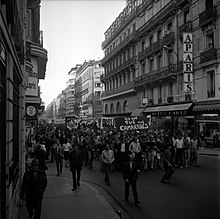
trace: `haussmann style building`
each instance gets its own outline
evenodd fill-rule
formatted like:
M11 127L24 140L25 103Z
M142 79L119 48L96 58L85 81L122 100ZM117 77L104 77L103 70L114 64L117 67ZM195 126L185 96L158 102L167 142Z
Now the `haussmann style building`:
M105 72L101 79L105 86L105 91L102 95L103 107L103 115L111 117L124 116L150 116L152 125L173 131L178 129L195 133L202 131L206 132L206 140L211 142L212 135L215 129L220 130L220 18L220 0L214 0L131 0L127 2L126 6L105 33L105 39L101 46L105 55L102 62Z

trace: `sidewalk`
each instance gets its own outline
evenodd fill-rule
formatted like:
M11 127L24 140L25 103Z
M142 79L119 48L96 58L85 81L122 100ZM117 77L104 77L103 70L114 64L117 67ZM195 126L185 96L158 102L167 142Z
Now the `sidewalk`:
M56 176L55 164L48 163L49 168L47 172L48 185L44 194L44 199L43 199L41 215L41 219L92 219L90 218L97 219L118 219L120 218L105 198L101 195L99 191L92 186L82 181L80 185L75 191L71 191L72 187L72 181L70 177L70 170L64 167L63 170L64 172L62 176ZM25 207L21 207L19 214L18 219L28 219L28 214Z
M213 148L206 148L208 147L201 148L200 146L199 150L199 154L201 155L216 156L220 156L220 148L215 148L211 149Z

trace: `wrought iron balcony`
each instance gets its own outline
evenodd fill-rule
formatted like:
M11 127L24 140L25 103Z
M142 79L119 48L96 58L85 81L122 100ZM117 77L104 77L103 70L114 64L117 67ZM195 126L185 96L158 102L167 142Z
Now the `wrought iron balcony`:
M102 98L105 97L121 93L125 91L127 91L131 89L134 89L134 81L130 81L129 83L123 85L108 91L101 93L101 96Z
M173 76L176 76L178 71L177 70L177 65L175 64L169 64L169 65L158 69L146 74L142 75L135 79L135 87L137 87L151 83L166 78Z
M187 21L187 22L180 26L179 29L179 38L181 38L182 40L183 36L183 32L191 32L192 30L192 21Z
M202 53L200 53L200 64L202 64L207 62L212 61L217 59L217 49L213 48L211 49L210 49Z
M152 44L152 51L153 53L158 52L158 51L163 49L163 47L164 43L162 39L159 40Z
M175 41L175 39L174 32L171 32L167 34L163 37L163 44L165 45L169 45L174 43Z
M189 3L191 3L191 0L176 0L176 2L177 6L182 7L183 7Z
M207 9L203 12L199 14L199 24L202 28L203 27L216 20L217 18L217 11L215 6L211 7Z
M135 31L134 31L125 38L124 39L123 41L119 43L116 47L111 50L110 53L107 54L102 60L102 64L103 64L114 55L127 45L135 39L135 33L136 35Z
M137 31L137 37L141 37L142 36L147 32L149 32L154 28L163 20L165 20L170 17L170 15L176 8L176 6L175 1L170 1L167 5L160 10L160 13L157 13L148 21L139 29ZM145 4L147 5L143 4L143 10L148 5L148 1L142 1L147 3Z
M124 69L128 67L136 62L136 56L132 57L131 57L120 65L116 67L112 70L109 72L104 75L106 76L103 76L102 80L105 80L105 78L109 77Z

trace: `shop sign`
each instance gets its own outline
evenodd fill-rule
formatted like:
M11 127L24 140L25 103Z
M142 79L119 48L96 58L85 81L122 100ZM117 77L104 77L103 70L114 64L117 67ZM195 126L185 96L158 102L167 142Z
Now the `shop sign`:
M207 120L211 121L209 120L216 121L220 121L220 115L214 114L216 115L211 116L213 115L207 115L209 114L205 115L206 114L202 115L197 115L196 118L198 120Z
M192 33L183 33L183 64L184 82L184 89L185 93L189 94L193 92L194 88L193 87L193 45Z
M164 111L152 112L151 115L154 116L182 116L187 114L187 110L181 110L177 111Z
M38 63L36 58L32 58L31 60L33 67L32 71L28 73L28 80L27 84L26 95L30 96L34 96L37 97L38 95L38 69L37 65Z
M149 128L148 121L147 117L141 116L139 117L127 117L115 118L115 125L117 130L120 131L126 131L141 130L145 130Z

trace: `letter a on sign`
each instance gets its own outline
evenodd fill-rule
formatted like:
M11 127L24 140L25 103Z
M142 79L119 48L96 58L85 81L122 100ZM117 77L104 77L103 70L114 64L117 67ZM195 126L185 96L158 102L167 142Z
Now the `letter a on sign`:
M192 43L192 33L183 33L183 42L186 43Z

